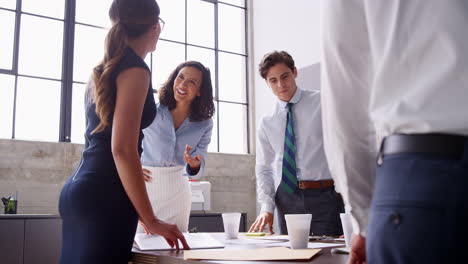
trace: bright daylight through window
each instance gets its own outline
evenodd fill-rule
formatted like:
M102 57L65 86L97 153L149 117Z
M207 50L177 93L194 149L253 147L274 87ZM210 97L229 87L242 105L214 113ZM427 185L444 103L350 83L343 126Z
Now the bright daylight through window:
M84 92L92 69L103 56L104 39L110 23L107 15L111 0L0 0L0 108L0 138L42 141L84 143L85 120L84 111ZM210 68L214 91L216 111L212 139L209 148L209 152L247 153L249 148L248 132L249 128L249 104L247 74L247 11L246 0L157 0L161 10L161 17L165 22L165 27L161 35L156 51L145 59L152 71L153 88L158 89L177 65L186 60L197 60Z

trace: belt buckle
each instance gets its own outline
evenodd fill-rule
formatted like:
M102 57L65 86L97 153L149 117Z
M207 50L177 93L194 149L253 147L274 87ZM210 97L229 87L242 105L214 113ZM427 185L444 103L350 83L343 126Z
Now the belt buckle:
M305 189L304 184L303 186L303 181L299 181L299 187L298 185L299 189Z

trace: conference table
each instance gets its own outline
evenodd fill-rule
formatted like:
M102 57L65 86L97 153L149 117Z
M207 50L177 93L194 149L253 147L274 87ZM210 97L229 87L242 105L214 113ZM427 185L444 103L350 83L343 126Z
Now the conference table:
M132 249L133 253L131 264L276 264L280 263L291 264L296 264L299 262L305 264L345 264L348 258L348 254L336 253L332 249L336 247L343 247L344 243L337 246L335 242L332 247L321 248L321 251L308 260L295 260L293 261L289 260L285 261L281 260L263 261L244 261L222 260L184 260L184 250L168 250L146 251L142 251L135 247ZM225 250L247 249L251 249L274 246L274 244L250 244L246 245L232 244L228 242L225 246ZM212 236L221 239L225 235L222 233L208 233ZM244 233L240 233L239 237L245 237ZM319 245L324 245L321 240L316 242L321 244ZM312 245L315 241L311 241Z

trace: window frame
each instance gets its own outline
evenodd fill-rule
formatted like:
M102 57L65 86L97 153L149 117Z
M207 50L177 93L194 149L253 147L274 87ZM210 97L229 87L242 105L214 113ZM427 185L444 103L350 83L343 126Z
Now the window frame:
M13 54L11 70L0 68L0 73L14 76L14 96L11 138L15 140L17 94L18 84L18 77L28 77L40 79L59 81L61 82L60 113L59 135L58 142L71 142L72 110L72 101L73 87L74 83L79 84L83 84L83 82L73 80L74 68L74 63L75 25L80 25L98 28L104 28L94 25L80 22L76 22L76 0L65 0L64 15L63 19L36 14L22 11L22 0L16 0L16 9L0 7L0 10L13 11L15 16ZM185 0L185 38L184 42L161 38L160 41L165 41L184 45L185 53L185 59L187 61L188 47L192 47L206 49L214 52L215 62L214 77L215 75L214 86L215 101L217 112L216 119L217 131L217 137L211 139L217 141L217 152L220 152L220 130L220 118L223 114L219 112L219 103L238 104L246 106L245 126L246 154L249 154L251 149L250 126L249 69L248 10L247 0L244 0L244 6L239 6L221 1L215 0L197 0L214 4L214 34L215 40L214 47L192 44L187 42L188 16L188 1L196 1L194 0ZM62 67L61 79L54 79L38 76L31 76L18 73L18 64L20 37L21 19L22 14L60 21L64 22L63 33ZM220 52L243 57L245 62L245 102L239 102L219 99L219 54ZM244 10L244 14L245 54L238 53L219 49L219 36L218 32L219 26L218 20L219 10L219 4L234 7ZM153 69L153 55L151 52L150 57L150 68Z

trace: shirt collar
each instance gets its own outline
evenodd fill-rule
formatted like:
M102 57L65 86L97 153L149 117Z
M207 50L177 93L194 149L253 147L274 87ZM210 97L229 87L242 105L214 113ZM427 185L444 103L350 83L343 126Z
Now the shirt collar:
M294 95L293 96L289 101L290 102L283 101L278 99L278 101L281 107L286 108L289 102L290 103L295 104L300 101L302 94L302 90L297 87L297 88Z

